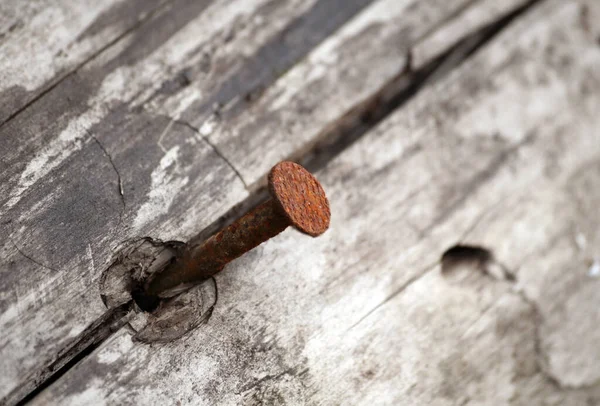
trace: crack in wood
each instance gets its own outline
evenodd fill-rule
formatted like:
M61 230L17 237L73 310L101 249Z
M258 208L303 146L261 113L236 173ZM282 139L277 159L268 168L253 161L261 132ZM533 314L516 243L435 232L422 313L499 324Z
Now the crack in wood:
M412 285L420 280L430 272L437 266L438 262L436 262L425 267L420 271L418 272L390 294L384 298L385 299L371 309L356 322L350 327L345 331L348 332L356 327L380 308L408 289Z
M81 333L51 361L42 368L31 373L20 386L8 394L5 398L0 400L0 404L15 404L20 405L25 404L39 393L58 379L70 369L89 355L109 337L127 323L126 317L131 307L131 302L109 310Z
M466 61L476 52L483 47L517 18L545 0L531 0L504 16L490 23L465 37L448 50L418 70L411 70L411 51L407 53L407 62L398 75L386 83L372 96L357 106L351 109L336 121L331 123L322 133L317 136L309 148L302 150L287 159L299 162L311 172L316 172L326 167L327 163L352 145L395 110L401 107L418 93L422 88L443 77ZM228 211L216 221L201 231L192 241L201 242L252 208L269 198L264 185L251 192L249 196Z
M199 129L187 122L179 119L180 120L174 120L174 122L187 127L191 129L199 135L206 144L210 146L213 150L233 171L244 186L246 190L249 190L248 185L244 179L240 172L233 164L217 147L214 143L210 141L209 137L205 136Z
M460 66L479 50L491 41L503 30L517 18L545 0L530 0L509 13L467 35L446 51L420 68L413 71L411 64L411 50L407 54L407 63L396 76L386 83L373 95L359 105L351 109L347 113L331 124L319 135L308 149L300 151L289 159L297 160L310 171L314 172L323 168L334 158L357 141L367 132L381 122L393 111L401 107L414 97L420 90L444 77L452 71Z
M102 143L87 129L84 131L86 131L93 141L97 144L109 161L117 176L118 190L123 208L123 212L126 206L124 196L124 192L122 180L121 176L111 156L106 149ZM122 218L122 212L121 214L121 220Z
M41 267L57 273L59 272L59 270L44 264L27 254L20 248L18 246L14 241L12 237L9 236L9 239L12 244L18 252L20 255Z

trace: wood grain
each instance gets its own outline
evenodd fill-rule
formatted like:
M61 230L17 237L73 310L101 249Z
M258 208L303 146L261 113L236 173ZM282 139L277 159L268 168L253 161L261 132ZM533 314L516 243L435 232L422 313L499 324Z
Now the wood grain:
M27 393L52 373L57 357L86 334L85 329L106 315L98 289L98 279L125 241L143 236L187 241L248 196L265 169L287 154L301 154L337 116L377 91L393 75L399 75L407 66L405 53L446 21L463 19L468 8L489 9L489 1L425 2L402 2L355 0L274 1L240 0L224 3L175 0L162 4L151 14L138 10L140 3L119 3L102 10L93 22L77 20L73 33L87 27L83 37L114 39L95 53L82 53L83 62L67 76L59 76L75 66L66 64L39 80L25 107L0 127L0 189L1 193L0 232L9 237L1 245L0 344L2 355L0 397L15 389L12 400ZM287 110L272 97L283 88L297 108L308 106L295 128L275 110L263 126L291 133L268 146L273 152L256 166L259 149L251 146L267 132L247 133L228 142L248 146L249 162L229 154L232 144L217 145L219 138L208 138L215 117L219 118L219 128L246 126L262 103L272 109ZM324 84L335 90L329 110L317 114L313 91ZM482 25L523 2L512 1L492 13L482 13ZM396 47L394 52L378 53L364 44L386 40ZM341 57L339 66L332 65L323 70L321 57L327 53ZM296 89L301 72L312 72L314 85ZM371 56L379 67L375 75L360 75ZM361 68L349 78L343 70L356 57ZM388 5L395 19L386 16L384 10ZM392 42L402 36L400 47Z
M243 1L211 6L210 2L175 1L167 12L154 15L148 23L129 33L0 128L2 211L2 234L9 237L2 243L2 338L1 395L5 395L33 371L54 360L56 354L106 311L100 299L96 281L122 243L132 238L148 235L185 240L212 222L235 203L246 197L247 193L231 167L195 131L167 116L157 114L144 107L155 93L172 92L186 86L186 80L200 80L219 94L219 85L244 65L242 56L283 40L279 32L295 23L300 34L311 26L302 23L316 2L277 2ZM189 59L194 54L199 77L190 79L180 72L171 73ZM207 56L216 64L204 75L197 61ZM231 31L237 21L246 20L251 16L250 23L238 27L241 37ZM347 13L359 10L362 2L353 2Z
M600 141L597 135L600 80L597 18L600 8L594 0L552 1L534 8L461 68L424 90L375 129L338 156L318 174L330 199L333 213L331 230L318 240L289 230L236 261L217 277L220 297L210 322L179 341L158 345L132 343L129 333L123 329L34 400L34 404L132 403L201 404L427 404L572 405L600 403L598 331L600 296L592 259L598 256L598 194L595 186L600 180ZM481 246L494 254L486 264L466 255L443 274L438 263L443 253L457 244Z
M79 1L75 2L66 0L32 1L7 0L0 3L0 126L28 105L96 55L144 22L151 15L160 11L166 5L167 0L138 0L130 1L114 0L98 2L94 1Z
M205 121L200 120L194 110L182 116L191 118L187 122L200 129L230 162L234 162L242 179L251 189L260 185L273 162L288 158L302 156L327 134L324 129L354 107L362 103L403 72L420 67L431 61L461 38L478 27L474 24L459 25L472 20L470 13L478 15L478 25L485 25L526 2L517 0L506 2L492 11L488 2L462 1L458 2L436 1L417 2L407 1L379 1L352 20L262 93L244 109L227 109ZM452 31L454 36L419 60L419 66L412 66L412 51L429 47L430 39L437 30L452 21L460 27Z

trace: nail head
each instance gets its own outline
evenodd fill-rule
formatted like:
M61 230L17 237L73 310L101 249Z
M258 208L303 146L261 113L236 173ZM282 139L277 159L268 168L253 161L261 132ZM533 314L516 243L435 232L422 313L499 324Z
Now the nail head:
M330 221L330 213L329 202L321 185L315 177L303 167L293 162L283 161L274 166L271 170L268 177L270 194L276 203L289 220L292 225L300 231L314 237L321 235L328 229Z

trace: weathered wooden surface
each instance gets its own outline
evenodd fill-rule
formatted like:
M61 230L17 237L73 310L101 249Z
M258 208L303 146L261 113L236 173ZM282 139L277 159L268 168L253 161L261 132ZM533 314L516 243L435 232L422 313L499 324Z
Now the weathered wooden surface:
M124 328L33 400L33 404L144 403L191 404L512 404L583 405L600 403L600 353L598 324L600 320L600 280L594 266L600 240L599 223L600 139L598 135L600 96L599 4L593 0L553 1L544 2L519 18L472 59L420 93L333 160L318 173L332 204L332 229L322 238L313 240L290 230L238 260L217 277L220 299L209 322L177 342L149 345L134 342ZM492 251L495 259L484 263L460 261L442 274L439 263L441 255L455 244L473 244ZM264 162L229 159L248 185L258 182ZM227 140L235 131L219 130L212 141ZM234 120L231 128L243 128L244 111ZM264 95L265 106L277 105L267 89ZM282 155L295 152L282 142ZM300 74L290 70L290 81Z
M183 115L189 123L200 129L207 138L236 168L240 176L249 187L255 186L275 162L291 157L301 157L317 143L329 135L326 127L328 123L334 123L348 111L383 88L402 73L429 62L452 45L457 38L463 37L476 27L469 24L468 13L480 13L477 23L483 25L526 2L517 0L506 2L495 10L489 10L489 1L473 2L458 2L436 1L417 2L388 0L376 2L347 24L263 92L256 96L257 100L242 111L225 109L207 120L200 119L193 109ZM455 35L426 55L418 52L423 48L431 49L430 40L444 23L461 21L451 32ZM417 52L421 57L417 66L412 66L412 52Z
M5 0L0 5L0 123L3 124L46 91L61 81L83 64L141 24L153 14L165 9L166 0L102 1L80 1L74 2L66 0L36 1Z
M3 244L2 289L3 294L2 341L3 355L1 388L3 396L30 373L56 357L57 352L78 337L83 328L100 317L106 310L99 298L97 279L110 260L119 244L131 237L148 235L186 240L247 195L234 172L198 134L185 125L174 123L172 117L158 115L138 106L150 103L154 94L184 91L188 82L197 79L204 86L191 92L197 97L204 96L209 107L229 89L231 81L243 80L236 71L246 66L244 56L256 65L252 55L260 49L272 49L287 38L278 32L295 22L299 33L311 29L318 38L319 28L311 26L318 14L311 14L311 2L288 2L284 4L249 1L223 5L206 2L178 2L172 4L171 13L156 16L148 23L129 33L0 129L2 144L3 234L9 237ZM232 33L233 21L250 21L239 28L239 38ZM355 1L346 13L359 10L362 3ZM198 71L183 74L186 62ZM211 57L209 66L198 62Z
M140 19L132 28L105 38L116 38L89 60L69 75L61 77L62 69L73 69L73 64L41 75L31 97L41 96L0 127L2 211L1 232L8 237L2 245L0 343L2 350L1 397L16 389L12 400L27 393L69 358L61 356L88 333L83 329L106 316L96 281L125 240L143 236L187 241L251 194L266 168L288 155L301 156L345 111L379 93L383 86L408 69L407 54L427 43L439 27L454 33L444 45L419 60L424 64L479 25L485 25L525 2L513 1L493 10L490 1L423 2L371 1L302 1L274 2L240 0L226 3L172 1L156 7L158 11L134 13L136 5L116 4L91 25L112 27L112 14L123 14L123 7L133 7L125 14L139 16L117 24L120 28ZM244 159L232 146L236 143L249 151ZM260 127L251 127L255 117L268 117ZM370 43L384 42L388 48L366 47ZM325 55L336 56L337 62L322 60ZM277 135L270 141L267 129ZM469 16L478 15L475 24Z
M598 7L591 1L547 2L507 31L466 66L421 94L319 172L334 207L334 225L326 237L312 242L290 231L234 264L217 279L221 295L210 322L184 339L167 345L133 343L124 328L35 399L33 403L146 403L157 400L169 403L367 403L582 404L598 402L598 279L593 277L598 237L597 193L600 140L595 133L599 86ZM104 27L95 46L107 48L88 62L88 47L78 57L85 64L72 75L60 76L78 64L74 61L39 76L24 102L25 108L0 128L2 158L2 232L10 237L2 248L1 397L19 386L10 403L36 387L31 378L105 314L96 282L122 241L142 235L186 241L255 191L269 166L288 156L300 158L328 137L348 111L379 94L405 72L425 66L457 40L524 2L402 2L382 0L375 2L337 2L233 2L226 4L168 2L147 16L130 3L132 19L119 23L125 35ZM516 275L516 281L497 280L459 269L443 277L436 264L444 250L459 242L481 245L493 251L500 265ZM116 13L125 1L102 13Z

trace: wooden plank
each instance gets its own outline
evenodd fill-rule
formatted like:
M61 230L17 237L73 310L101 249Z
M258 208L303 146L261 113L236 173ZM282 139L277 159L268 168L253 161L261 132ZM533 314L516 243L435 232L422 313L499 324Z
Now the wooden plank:
M180 70L188 62L197 68L188 79L202 82L193 92L205 91L207 102L223 93L222 87L238 80L237 71L253 61L252 55L262 49L271 49L287 38L280 30L288 29L297 36L309 31L317 41L368 2L354 1L322 30L312 25L323 10L334 5L332 1L291 1L284 3L251 0L221 4L191 1L177 1L171 4L170 12L154 15L147 24L126 35L0 129L2 209L1 233L9 237L2 244L2 309L0 346L3 358L0 397L15 388L28 390L21 382L45 364L52 362L63 348L78 338L85 327L103 315L106 310L100 299L97 280L123 241L147 235L186 240L215 220L235 203L245 199L247 193L229 165L190 128L143 108L156 93L179 91L187 85ZM208 54L213 64L204 76L200 62ZM236 26L238 21L249 21L246 25Z
M64 78L99 52L142 23L151 15L159 11L168 2L165 0L142 0L80 1L56 0L41 2L25 2L17 0L5 0L0 5L0 125Z
M2 211L1 231L10 237L2 245L2 284L0 330L6 332L0 337L3 359L0 397L18 386L16 398L35 387L43 375L55 370L57 357L86 334L84 328L106 315L97 286L98 279L124 241L148 235L164 239L188 240L249 195L240 174L247 166L226 156L193 126L212 118L215 105L232 119L255 102L256 91L268 86L351 17L368 5L369 1L340 1L332 0L275 2L240 0L226 4L180 1L175 2L112 45L0 128ZM458 1L451 6L416 2L391 3L400 22L393 31L382 27L381 1L351 22L338 39L323 44L316 54L353 48L359 55L367 49L347 36L353 31L375 41L403 32L415 44L438 24L451 17L460 18L467 7L486 7L487 2ZM376 55L386 77L370 84L371 76L350 81L337 69L331 69L330 81L338 83L339 93L353 99L323 115L315 115L310 127L299 126L297 131L312 130L303 143L309 145L338 113L378 91L378 85L404 69L403 52ZM268 158L273 162L290 151L287 139L281 139L280 153ZM297 73L287 72L284 83L297 83ZM310 59L301 63L300 69L314 70ZM307 89L298 92L298 99L309 99ZM285 128L286 122L276 121L278 127ZM507 10L521 2L507 3ZM490 14L485 17L492 21L498 15ZM381 29L368 29L372 22ZM316 82L327 83L328 79L321 77ZM354 56L346 51L345 61ZM255 156L260 151L248 150Z
M463 67L423 92L343 153L318 174L330 198L333 214L331 231L314 241L290 229L237 261L217 277L219 300L210 322L177 342L149 345L132 342L128 331L122 330L35 399L34 404L120 403L214 404L265 403L315 404L596 404L599 400L597 331L600 281L587 261L598 253L598 192L592 187L600 181L600 141L597 136L600 81L597 19L582 20L582 15L599 15L600 7L594 0L563 1L554 0L535 8ZM496 259L477 264L478 256L455 255L456 265L442 274L438 263L443 252L458 243L479 244L492 251ZM578 342L567 336L576 327Z

